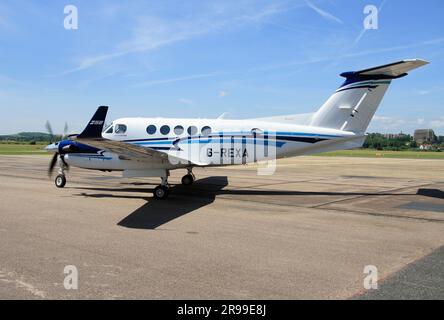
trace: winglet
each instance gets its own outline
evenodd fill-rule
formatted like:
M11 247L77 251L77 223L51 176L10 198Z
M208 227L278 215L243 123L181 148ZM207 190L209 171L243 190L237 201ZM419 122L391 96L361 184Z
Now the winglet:
M108 107L106 106L100 106L95 113L86 127L81 134L76 137L78 138L83 139L90 138L88 139L101 138L102 136L102 132L105 121L106 115L107 115Z

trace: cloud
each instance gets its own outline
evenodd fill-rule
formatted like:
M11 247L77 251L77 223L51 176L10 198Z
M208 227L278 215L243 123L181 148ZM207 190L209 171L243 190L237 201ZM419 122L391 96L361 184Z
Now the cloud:
M444 37L440 38L437 38L421 42L417 42L410 44L405 45L401 45L379 49L370 50L351 53L346 53L340 56L335 56L313 57L308 59L292 61L274 65L264 66L249 70L250 71L266 71L284 68L287 68L293 66L301 66L309 64L319 63L332 61L337 59L346 58L353 58L376 54L396 51L400 51L420 47L438 45L444 43Z
M137 84L138 88L140 86L152 86L157 85L166 84L183 81L190 80L205 78L214 77L223 74L223 72L215 72L211 73L197 74L185 76L172 78L148 81Z
M328 12L325 11L315 5L309 0L305 0L306 3L308 7L309 7L312 9L322 17L326 19L327 20L343 24L343 21L337 17Z
M82 81L77 85L82 88L86 88L95 82L105 80L105 79L113 77L119 74L121 74L117 71L112 71L112 72L100 74L99 76L93 77Z
M372 120L370 124L370 130L368 131L375 132L387 133L400 132L408 132L413 134L414 130L422 128L429 128L434 130L437 135L444 129L444 116L436 119L426 119L422 118L412 119L398 117L384 116L375 115Z
M180 98L179 100L178 98L178 102L179 102L183 104L190 105L188 106L193 106L195 104L193 100L188 99L184 98Z
M418 118L416 121L416 122L418 125L422 125L426 122L424 118Z
M251 24L259 24L268 18L288 9L288 7L285 3L277 2L258 7L253 0L242 6L234 6L231 8L217 8L217 10L208 10L196 15L183 18L167 19L151 16L140 16L135 19L136 22L128 39L117 44L114 49L109 52L84 57L79 60L76 67L62 72L59 76L65 75L88 69L106 61L116 59L131 54L148 52L183 41L213 33L225 31Z
M0 83L5 84L18 84L19 82L13 79L8 76L0 74Z
M429 126L434 129L440 129L444 128L444 117L440 117L440 118L430 121Z
M5 18L1 16L0 17L0 27L9 27L10 25L9 21Z
M1 5L0 3L0 28L9 29L14 26L14 24L11 20L12 12L9 8L9 7L2 3Z
M301 66L309 64L319 63L333 61L339 57L331 56L326 56L324 57L315 57L304 60L300 60L292 61L280 64L256 67L245 70L242 71L243 74L258 72L263 72L286 68L294 66ZM417 43L395 46L387 48L364 51L353 53L347 53L338 58L350 58L372 55L376 53L380 53L396 51L439 44L444 43L444 38L438 38L430 40ZM225 75L234 75L239 73L240 71L218 71L172 78L148 81L137 84L136 86L154 86L182 81L213 77Z
M419 90L418 93L420 95L427 95L431 93L433 91L429 90Z
M440 92L444 91L444 86L436 86L434 87L430 87L432 88L418 90L417 93L420 95L427 95L436 93L440 93Z
M8 88L14 89L15 88L26 88L30 86L30 84L26 82L20 81L22 80L17 80L6 75L0 74L0 85L1 89Z
M218 94L218 95L220 98L224 97L229 93L227 91L221 90L220 90Z
M357 45L363 37L367 30L364 26L363 28L359 34L358 35L353 42L351 47L348 49L351 49ZM380 14L386 2L386 0L383 0L378 8L378 15Z
M375 122L379 123L388 128L398 128L406 124L406 120L399 118L385 116L381 116L375 115L372 121Z

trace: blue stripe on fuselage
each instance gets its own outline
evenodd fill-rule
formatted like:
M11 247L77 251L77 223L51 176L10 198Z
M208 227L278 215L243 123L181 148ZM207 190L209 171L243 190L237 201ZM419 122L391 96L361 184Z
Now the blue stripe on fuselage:
M173 142L179 139L180 141L192 139L200 139L219 138L221 134L226 138L231 138L231 136L238 136L241 138L248 135L248 138L255 138L251 132L241 132L225 132L213 133L208 136L204 136L180 137L175 137L167 138L163 137L146 139L142 139L124 140L124 142L128 142L136 144L144 144L148 142L155 144L168 144ZM281 138L285 136L299 136L303 137L324 138L339 138L343 137L339 135L321 134L308 133L294 132L267 132L269 131L263 133L271 138L279 136ZM258 135L255 139L261 139L263 135Z
M92 158L104 160L110 160L113 158L111 157L107 157L103 155L97 154L86 154L73 153L69 154L69 157L73 157L88 158Z

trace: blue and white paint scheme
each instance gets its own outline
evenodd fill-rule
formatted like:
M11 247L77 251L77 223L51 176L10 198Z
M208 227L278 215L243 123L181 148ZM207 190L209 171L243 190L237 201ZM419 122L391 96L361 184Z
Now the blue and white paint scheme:
M154 191L154 196L160 200L168 195L168 178L170 169L188 169L188 174L183 177L182 184L189 185L195 180L191 170L197 166L221 166L251 163L294 156L361 147L365 140L367 128L392 80L403 77L409 71L429 63L418 59L411 59L359 71L341 73L347 79L332 95L316 113L307 116L291 115L257 119L231 120L219 118L214 119L146 118L122 118L114 120L108 127L103 129L108 107L99 107L89 123L81 134L47 147L48 151L53 151L60 155L60 173L56 181L57 186L63 186L66 181L63 170L69 165L89 169L108 171L122 171L124 177L161 177L162 182Z

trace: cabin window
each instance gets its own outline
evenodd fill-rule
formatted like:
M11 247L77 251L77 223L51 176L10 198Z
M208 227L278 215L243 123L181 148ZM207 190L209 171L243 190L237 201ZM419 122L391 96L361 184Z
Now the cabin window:
M155 134L157 129L155 125L149 125L146 130L147 133L151 135Z
M160 128L160 131L163 135L167 135L170 131L170 127L168 125L164 125Z
M201 130L202 135L207 136L211 134L212 132L212 131L211 127L207 126L204 126Z
M195 126L192 126L188 127L187 131L189 135L195 135L198 131L197 127Z
M174 129L174 133L177 135L181 135L184 131L184 127L180 125L177 125Z
M117 124L115 127L115 134L125 134L127 130L127 126L123 124Z

